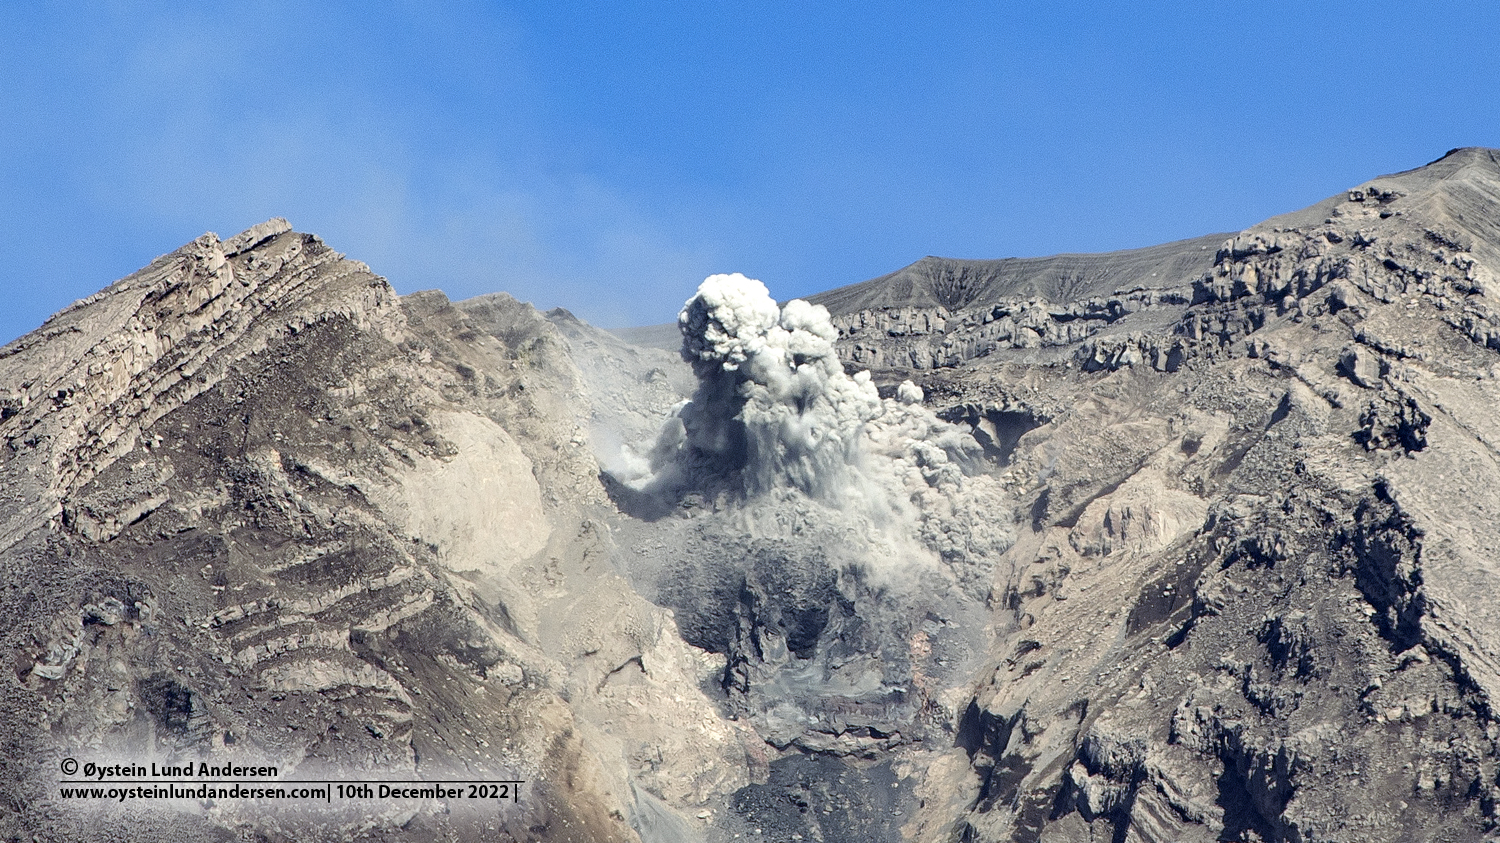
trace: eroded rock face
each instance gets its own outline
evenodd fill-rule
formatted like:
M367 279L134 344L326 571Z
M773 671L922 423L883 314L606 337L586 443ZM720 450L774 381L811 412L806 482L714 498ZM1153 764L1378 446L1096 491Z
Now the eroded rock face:
M1026 411L1047 422L1019 437L1004 475L1016 499L1030 502L1030 526L997 569L1010 571L992 664L962 721L955 763L919 791L947 803L906 829L927 840L1483 840L1496 834L1498 802L1493 612L1495 512L1491 409L1499 398L1488 287L1495 261L1497 158L1488 150L1460 150L1435 163L1242 233L1223 244L1211 269L1192 281L1192 304L1162 316L1157 333L1099 334L1050 359L1009 352L917 380L975 426L991 413ZM1164 347L1178 358L1161 366Z
M638 780L683 810L747 784L742 731L721 718L697 686L720 665L681 642L668 614L638 597L609 568L608 506L586 443L582 380L557 330L531 308L502 295L457 307L435 292L398 299L383 279L277 220L223 242L210 234L68 310L0 353L9 400L0 453L0 543L6 586L0 596L10 666L4 686L6 839L113 839L118 823L142 821L162 839L213 839L241 825L297 839L445 839L489 834L529 840L635 840ZM507 813L447 813L414 803L390 803L343 813L229 803L205 816L138 806L77 808L57 802L56 765L69 755L87 759L246 759L277 765L285 776L434 778L457 774L526 779L524 798ZM656 758L654 775L635 769L647 757Z
M0 352L0 632L11 667L0 678L0 831L6 839L203 839L700 841L1485 840L1500 832L1500 733L1491 699L1500 687L1500 483L1500 339L1492 286L1500 265L1500 163L1490 150L1458 150L1429 167L1381 179L1243 233L1109 255L979 263L929 258L888 277L815 297L829 309L745 299L738 285L684 319L697 372L677 354L629 345L557 311L543 315L501 293L455 304L436 292L399 297L366 267L275 220L225 241L209 234L64 312ZM306 777L510 776L527 780L520 802L489 813L405 801L318 812L230 802L173 809L65 805L55 797L59 761L254 758ZM730 330L739 304L764 316L756 333Z

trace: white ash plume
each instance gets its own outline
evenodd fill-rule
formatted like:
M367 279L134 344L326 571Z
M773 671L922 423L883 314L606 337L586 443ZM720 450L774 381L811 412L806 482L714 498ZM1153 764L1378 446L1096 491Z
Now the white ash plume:
M632 488L669 497L696 491L727 500L756 534L802 529L807 524L840 521L892 551L876 555L908 558L938 553L951 564L965 563L974 576L973 563L994 558L1010 544L1009 526L997 517L1004 511L997 485L983 472L982 450L967 432L941 420L921 405L923 390L909 382L900 385L895 399L881 399L867 371L846 375L835 349L836 331L825 308L795 299L779 309L762 283L736 274L709 276L679 314L684 356L700 381L692 400L680 406L667 421L649 458L650 473L637 474Z
M850 470L859 460L864 425L881 414L881 401L867 374L852 378L845 375L834 348L837 333L823 307L796 300L779 309L762 283L737 274L710 276L679 313L683 357L692 364L700 384L693 401L678 413L684 428L683 447L694 462L705 462L722 473L738 471L747 494L756 495L787 486L824 501L839 501L851 488Z

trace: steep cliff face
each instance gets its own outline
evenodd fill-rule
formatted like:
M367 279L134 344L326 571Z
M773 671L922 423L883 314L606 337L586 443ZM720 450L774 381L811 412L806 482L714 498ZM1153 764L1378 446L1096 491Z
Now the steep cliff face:
M1469 149L1239 233L1108 255L980 262L927 259L884 278L780 307L748 278L711 278L683 311L685 355L628 344L558 311L543 315L501 293L455 304L436 291L397 298L383 279L277 219L225 241L209 234L76 305L0 352L0 641L10 655L0 686L0 830L4 839L714 841L1485 840L1500 832L1500 733L1492 696L1500 690L1500 428L1491 409L1500 402L1500 165L1495 152ZM234 801L111 805L58 798L59 763L64 760L274 763L286 778L524 778L521 799L499 807L400 799L321 807Z
M661 757L658 790L682 804L745 782L741 734L721 722L696 686L713 665L681 643L667 614L638 597L608 568L607 504L586 441L582 380L556 330L531 308L499 295L455 307L437 292L397 299L384 280L278 220L226 241L208 235L67 310L0 353L6 395L0 454L4 645L11 657L3 692L5 839L215 839L238 826L297 839L477 838L496 833L532 840L634 840L637 809L626 766L648 754ZM523 800L509 812L450 813L412 802L366 803L347 813L230 802L204 814L143 805L63 805L56 788L60 758L231 761L276 764L286 777L438 778L447 775L526 779Z
M921 379L954 416L977 425L1003 416L1033 420L1009 452L1006 476L1016 498L1029 502L1029 528L1010 551L1001 602L1010 621L962 725L951 771L926 785L934 805L915 836L935 840L1335 840L1488 839L1497 821L1494 600L1500 581L1493 409L1499 397L1493 286L1500 165L1488 150L1460 150L1421 170L1377 180L1310 210L1238 234L1218 250L1213 267L1193 280L1191 301L1162 314L1162 329L1103 333L1044 358L1009 352Z

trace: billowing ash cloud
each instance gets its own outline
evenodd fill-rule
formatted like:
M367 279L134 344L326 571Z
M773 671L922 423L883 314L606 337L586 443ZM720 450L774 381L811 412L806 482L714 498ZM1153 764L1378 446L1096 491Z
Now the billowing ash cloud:
M686 642L726 657L721 683L730 709L772 744L845 754L867 752L870 744L921 733L931 705L930 688L957 686L982 651L995 565L1010 544L1012 507L989 472L980 447L967 431L942 421L923 406L923 391L908 381L883 400L867 372L847 375L835 351L836 331L825 308L796 300L779 307L761 283L736 274L710 276L681 310L682 353L698 380L692 398L673 410L649 455L607 483L621 509L639 518L621 523L620 566L651 600L670 608Z
M737 274L710 276L679 313L683 357L692 365L701 385L693 401L679 413L684 429L683 447L692 461L723 473L738 471L746 492L753 495L788 486L825 501L838 501L852 490L851 472L861 460L864 425L881 415L882 403L867 373L853 378L846 376L833 347L837 334L825 308L796 299L780 310L762 283Z
M861 526L861 533L907 558L934 552L977 575L974 562L991 560L1009 543L1009 530L996 516L1004 511L997 486L983 473L981 450L968 433L939 419L921 405L923 391L908 382L899 388L895 399L881 399L867 372L847 375L835 351L836 331L825 308L796 299L779 308L761 282L736 274L709 276L679 313L683 357L691 364L699 382L695 394L666 422L646 465L626 480L638 491L672 498L694 491L745 513L761 524L825 523L835 519Z

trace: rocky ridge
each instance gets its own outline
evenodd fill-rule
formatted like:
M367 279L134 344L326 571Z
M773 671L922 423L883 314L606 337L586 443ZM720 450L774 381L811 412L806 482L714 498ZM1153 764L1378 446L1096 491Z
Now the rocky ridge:
M745 781L742 737L705 702L682 697L714 664L680 642L668 615L633 594L608 567L607 505L586 440L582 380L555 328L529 307L502 295L454 306L437 292L397 298L384 280L277 219L224 242L209 234L67 310L0 353L7 393L1 452L4 586L0 603L12 668L4 678L3 838L217 840L225 833L329 839L444 839L633 840L654 796L637 796L629 775L679 804ZM97 760L200 760L266 763L300 775L495 776L527 780L525 800L512 812L439 812L414 804L278 811L232 803L202 814L144 805L81 808L57 801L54 771L66 756Z
M928 369L949 367L1005 349L1070 347L1131 315L1179 309L1192 299L1187 279L1209 268L1224 235L1212 235L1148 248L1096 255L1065 255L1048 258L968 261L928 257L888 276L812 296L809 300L829 308L839 329L845 357L854 365L867 368ZM1149 330L1152 323L1136 318L1137 330Z
M1003 600L1011 625L995 642L996 661L964 717L950 775L933 775L925 792L937 809L913 836L933 840L1226 840L1483 840L1496 833L1497 803L1493 612L1495 515L1492 412L1497 397L1493 289L1500 166L1491 150L1457 150L1426 168L1375 180L1299 214L1271 221L1227 240L1159 331L1096 335L1050 357L1007 350L918 378L951 417L977 425L1013 420L1006 475L1017 499L1030 501L1030 529L1011 550Z

